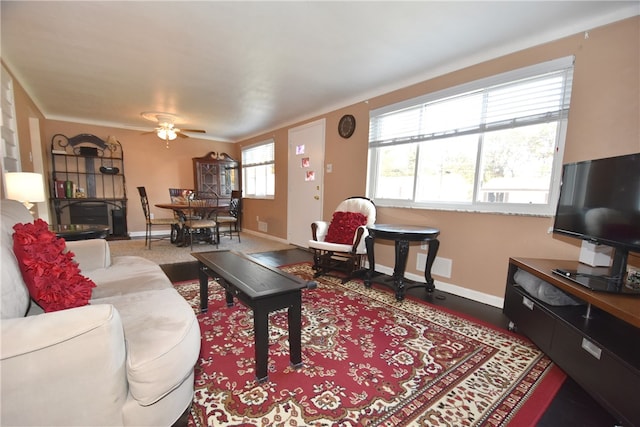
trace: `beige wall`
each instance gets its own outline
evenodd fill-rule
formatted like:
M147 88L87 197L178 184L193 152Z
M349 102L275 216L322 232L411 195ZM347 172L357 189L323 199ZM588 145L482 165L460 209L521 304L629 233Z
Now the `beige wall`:
M333 164L333 173L325 173L324 216L327 220L339 202L347 196L365 194L367 163L368 115L372 109L513 69L569 55L576 57L570 117L564 158L565 162L624 154L640 151L640 64L640 16L591 30L587 39L582 33L460 70L308 120L326 119L325 162ZM441 230L440 256L453 260L452 278L435 277L439 281L498 297L503 297L508 257L512 256L578 259L579 242L548 234L553 218L525 216L451 212L416 209L378 208L378 222L431 225ZM130 232L141 231L143 227L142 214L135 186L146 185L152 201L167 201L169 186L193 186L191 158L201 156L210 151L224 151L237 158L241 147L273 137L276 142L276 196L274 200L245 200L245 229L257 231L257 222L249 220L258 216L269 223L269 234L282 239L287 237L287 133L290 127L278 129L235 144L191 139L174 141L168 151L154 135L142 136L140 132L47 120L43 120L42 138L46 153L53 133L61 133L71 136L80 133L93 133L103 138L113 134L122 143L125 155L125 168L129 201L128 223ZM356 132L346 141L337 135L337 123L342 114L353 114L357 121ZM393 267L392 245L380 242L376 247L376 262ZM417 248L412 245L407 271L414 274L422 274L415 269ZM630 261L640 264L637 257ZM22 107L17 115L25 114ZM156 215L164 214L156 209Z
M327 121L325 163L333 163L333 173L325 175L324 218L329 219L335 207L345 197L365 194L369 110L510 70L569 55L575 55L574 81L564 162L640 152L640 65L640 17L634 18L591 30L587 39L582 33L460 70L323 115ZM578 259L579 242L547 233L553 222L552 218L542 217L453 212L416 209L378 208L378 222L430 225L441 229L439 256L452 259L452 278L434 277L440 281L498 297L504 296L508 257L540 257ZM277 184L276 191L280 195L275 202L254 200L245 203L245 216L250 219L265 212L278 221L275 228L269 220L270 233L286 239L286 187L287 129L280 130L239 143L244 146L273 135L276 139ZM337 123L342 114L355 115L357 122L356 133L347 141L337 135ZM376 262L392 268L394 260L392 243L376 243ZM417 245L411 246L407 271L419 275L423 274L416 270L416 254L420 251ZM256 229L258 225L247 219L246 228ZM631 263L638 264L638 259L631 259Z

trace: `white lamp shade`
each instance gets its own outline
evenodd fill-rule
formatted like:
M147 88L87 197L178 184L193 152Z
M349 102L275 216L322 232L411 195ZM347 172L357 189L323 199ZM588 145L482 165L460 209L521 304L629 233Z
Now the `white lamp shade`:
M4 174L6 189L6 198L23 202L29 202L36 203L45 201L45 196L43 178L42 174L26 172L9 172Z
M165 140L172 140L176 139L177 135L175 131L172 129L166 129L162 128L157 130L157 135L160 139Z

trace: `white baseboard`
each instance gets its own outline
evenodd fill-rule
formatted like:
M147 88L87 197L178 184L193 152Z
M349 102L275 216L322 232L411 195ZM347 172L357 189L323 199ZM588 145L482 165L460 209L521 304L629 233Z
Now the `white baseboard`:
M165 230L156 230L158 231L152 231L151 234L152 238L170 237L170 232L169 232ZM130 232L129 235L132 238L145 238L145 232L143 231L137 231L135 232Z
M266 239L275 241L284 244L291 244L286 239L282 239L274 236L251 230L243 229L242 232L248 234L252 235Z
M487 294L477 291L468 289L460 286L435 280L436 289L455 295L498 308L503 308L504 304L504 298L497 297L493 295ZM376 271L389 275L389 276L393 275L393 268L376 264ZM411 273L406 273L405 278L418 282L424 282L424 276Z

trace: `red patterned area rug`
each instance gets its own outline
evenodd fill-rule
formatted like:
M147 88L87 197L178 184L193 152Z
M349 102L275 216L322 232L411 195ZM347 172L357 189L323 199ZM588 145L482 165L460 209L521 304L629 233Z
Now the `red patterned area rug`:
M261 384L255 380L252 312L239 303L227 309L222 287L210 281L209 313L198 315L202 334L201 357L196 367L195 394L189 425L194 426L534 426L566 377L530 340L410 298L398 303L391 293L378 288L368 289L358 279L341 285L340 279L328 278L318 279L318 289L303 291L303 368L296 370L289 366L287 316L285 310L272 313L270 319L269 380ZM198 283L175 285L196 310L199 303ZM306 279L311 279L313 271L307 263L282 268Z

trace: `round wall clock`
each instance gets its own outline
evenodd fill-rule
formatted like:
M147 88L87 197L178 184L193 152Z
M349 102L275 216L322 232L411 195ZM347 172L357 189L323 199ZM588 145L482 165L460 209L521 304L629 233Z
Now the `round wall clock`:
M355 130L356 125L356 121L353 115L348 114L343 116L340 120L338 126L338 131L340 136L344 138L348 138L352 136Z

